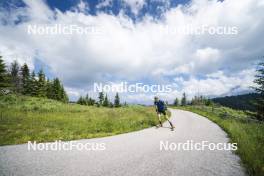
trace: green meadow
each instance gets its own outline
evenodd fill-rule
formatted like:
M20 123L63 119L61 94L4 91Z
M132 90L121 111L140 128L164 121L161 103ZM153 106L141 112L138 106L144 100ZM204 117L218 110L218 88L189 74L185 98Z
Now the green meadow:
M157 123L157 120L154 108L136 105L126 106L117 108L113 108L90 106L86 106L75 104L68 104L49 99L14 95L0 96L0 145L19 144L31 141L44 142L58 140L69 140L89 138L109 136L134 131L153 126Z

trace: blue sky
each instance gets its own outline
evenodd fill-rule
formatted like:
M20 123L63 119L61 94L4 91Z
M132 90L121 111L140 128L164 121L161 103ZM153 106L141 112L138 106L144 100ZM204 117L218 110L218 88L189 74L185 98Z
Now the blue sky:
M164 6L166 3L169 9L175 7L180 4L186 4L190 1L188 0L173 0L169 1L159 0L148 0L144 1L145 5L142 8L140 14L143 15L147 13L152 14L150 15L156 16L160 14L160 10L157 8L161 7L165 7ZM80 0L46 0L46 4L52 9L58 9L63 12L65 12L76 6L80 3ZM120 12L120 10L124 9L126 10L126 14L129 15L133 16L133 13L129 7L124 7L126 4L121 0L113 0L115 1L111 1L111 6L106 6L99 9L105 12L112 13L116 15ZM14 5L18 7L25 7L26 5L27 4L22 1L24 0L3 0L5 1L1 1L1 6L2 6L7 9L11 7L14 7ZM89 11L86 12L93 15L95 15L98 10L97 5L105 1L103 0L84 0L82 1L89 4Z
M263 38L264 26L264 0L227 0L223 1L211 0L175 0L171 1L159 0L121 0L117 1L111 0L88 1L84 0L46 0L2 0L0 4L0 53L8 64L15 59L21 64L27 62L32 69L38 70L43 67L49 78L58 77L62 80L71 99L76 100L79 96L87 93L95 98L98 94L92 91L93 83L100 82L107 84L117 84L123 81L131 83L141 82L148 85L157 84L173 84L173 91L169 93L121 93L122 100L133 103L150 103L155 94L171 102L176 97L180 98L183 92L186 92L189 99L196 95L204 95L210 97L237 94L251 91L250 86L252 86L255 73L254 69L264 52ZM66 26L75 25L82 28L91 27L100 33L84 34L28 34L28 26L48 27L58 25ZM187 34L178 29L189 29L190 25L194 29L200 29L205 26L215 29L223 29L228 32L224 34L212 34L208 32ZM108 95L113 97L114 92Z

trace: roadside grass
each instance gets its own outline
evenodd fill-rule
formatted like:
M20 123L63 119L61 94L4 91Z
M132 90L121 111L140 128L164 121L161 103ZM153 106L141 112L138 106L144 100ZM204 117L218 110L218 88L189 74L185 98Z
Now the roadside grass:
M85 106L74 104L66 104L48 99L24 96L7 95L0 97L0 145L18 144L25 143L29 141L45 142L59 140L71 140L87 138L101 137L119 134L134 131L153 126L157 124L157 120L154 108L135 105L117 108L110 108L90 106Z
M238 143L238 150L235 152L241 157L242 163L246 168L249 175L260 176L264 176L264 123L257 122L251 121L243 111L239 111L229 108L225 107L221 107L215 108L203 106L187 106L183 107L177 107L175 108L193 112L208 118L219 125L223 129L227 132L230 138L230 143Z

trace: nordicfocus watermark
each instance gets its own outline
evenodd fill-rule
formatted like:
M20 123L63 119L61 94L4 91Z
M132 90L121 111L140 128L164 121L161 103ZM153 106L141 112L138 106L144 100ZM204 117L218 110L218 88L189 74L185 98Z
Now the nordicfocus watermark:
M166 141L160 141L160 151L190 151L194 150L198 151L209 150L219 150L232 151L236 151L237 149L237 143L214 143L207 141L195 142L192 140L187 140L186 142L178 143Z
M94 151L101 151L106 149L106 147L105 143L97 143L93 142L89 143L83 143L76 141L63 142L59 140L51 143L37 143L35 140L34 142L28 141L28 145L27 149L30 151L67 151L76 150L83 151L81 150Z
M239 31L237 26L218 26L202 25L200 26L186 25L174 27L172 26L167 25L165 26L161 26L160 29L160 33L163 34L173 35L177 34L190 35L203 35L207 34L212 35L236 35L240 32Z
M103 34L103 28L100 26L91 25L87 25L69 24L70 25L64 24L42 24L40 25L34 24L32 25L28 25L27 28L27 33L30 35L71 35L75 34L80 35L99 35Z
M111 92L130 93L140 93L138 92L145 93L149 92L156 93L165 93L172 92L173 90L173 85L168 84L166 85L155 84L149 85L141 83L138 83L130 84L127 82L123 82L116 84L112 83L108 84L98 83L94 83L93 90L95 92Z

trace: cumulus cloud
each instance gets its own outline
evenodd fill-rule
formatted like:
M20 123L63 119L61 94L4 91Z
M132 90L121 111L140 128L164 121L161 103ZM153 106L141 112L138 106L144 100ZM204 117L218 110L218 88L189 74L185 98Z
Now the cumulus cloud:
M87 11L89 5L81 1L74 11L70 10L63 12L57 9L51 10L42 0L24 0L26 7L20 7L12 10L12 13L0 12L1 23L0 28L0 53L10 63L12 56L18 56L21 63L25 61L33 67L34 60L39 59L48 66L53 74L61 78L72 96L76 96L80 93L86 91L93 82L120 81L140 81L148 78L149 83L168 83L179 85L172 96L180 96L184 90L191 96L198 92L208 95L219 95L226 94L238 87L242 90L247 89L253 79L251 70L264 51L262 35L264 31L264 11L263 1L251 0L226 0L222 2L215 0L210 1L206 0L200 1L194 0L185 5L181 5L164 11L163 18L156 20L148 13L140 20L135 22L128 16L121 12L117 16L98 11L96 15L90 15ZM76 33L69 35L32 35L27 34L28 25L55 25L60 24L67 26L74 25L82 27L90 26L95 30L99 30L99 33L81 35ZM189 26L196 28L204 25L211 26L235 26L239 33L226 35L211 35L207 33L198 35L175 32L178 28ZM126 0L133 13L138 14L139 10L145 5L145 0ZM102 1L98 8L111 5L111 1ZM10 13L9 23L3 23L2 15L6 18ZM149 101L152 95L144 95L143 98ZM163 97L168 98L173 97L169 94L162 94ZM127 95L128 100L134 101L133 97ZM16 23L17 19L20 19L20 23ZM199 90L195 89L198 85Z
M113 0L102 0L101 2L96 5L96 8L100 9L101 8L112 6Z
M87 14L90 9L88 2L86 2L82 0L76 5L78 6L73 8L74 11L78 11L82 13Z
M138 14L141 9L142 9L146 2L144 1L146 0L123 0L131 9L132 12L136 15Z
M146 0L120 0L121 5L124 7L128 7L131 11L133 14L137 16L140 11L143 7L145 4L146 6ZM112 7L113 5L113 0L101 0L96 6L97 10L98 9L109 7Z
M187 81L183 81L182 84L185 89L186 93L190 95L190 97L192 97L198 94L208 96L216 96L227 95L231 93L230 90L235 92L240 91L244 91L248 90L250 86L254 86L252 81L254 78L255 73L254 69L247 69L249 70L244 70L235 74L231 75L227 75L222 71L218 71L214 73L208 74L205 79L197 79L192 77L188 80Z

